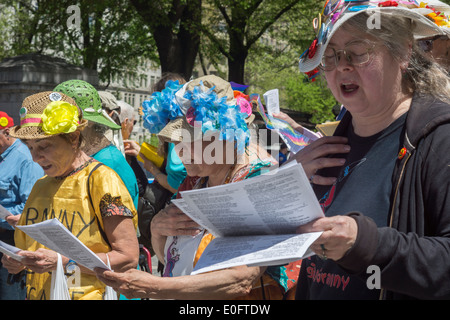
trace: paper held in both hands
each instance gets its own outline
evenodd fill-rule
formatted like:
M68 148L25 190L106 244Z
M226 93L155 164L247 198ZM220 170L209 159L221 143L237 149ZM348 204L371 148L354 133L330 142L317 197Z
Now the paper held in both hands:
M182 199L172 200L182 211L203 227L213 234L215 238L206 248L191 274L197 274L240 265L261 266L280 265L305 258L314 254L308 247L323 233L319 232L303 234L296 234L297 227L324 216L316 197L301 165L293 162L260 176L234 183L213 187L180 192Z
M91 270L98 268L96 267L111 270L103 261L74 235L58 220L55 218L34 224L23 226L15 226L19 229L35 240L48 248L61 254L62 255L71 259Z

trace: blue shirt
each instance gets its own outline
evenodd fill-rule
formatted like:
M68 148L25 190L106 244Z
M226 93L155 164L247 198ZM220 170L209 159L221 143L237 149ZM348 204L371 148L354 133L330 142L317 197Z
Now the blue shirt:
M21 141L17 139L13 144L0 155L0 204L11 213L15 215L21 214L32 188L37 180L44 176L44 171L38 164L34 162L28 148ZM4 220L0 218L0 228L11 230L14 229Z
M104 148L93 155L92 156L93 158L114 170L119 176L122 180L130 194L133 200L136 211L138 207L138 202L139 192L136 177L134 172L119 149L112 144Z
M174 148L175 145L173 143L169 143L168 152L167 162L166 166L167 180L168 183L172 188L177 190L180 185L184 180L187 174L186 170L181 160L178 156Z

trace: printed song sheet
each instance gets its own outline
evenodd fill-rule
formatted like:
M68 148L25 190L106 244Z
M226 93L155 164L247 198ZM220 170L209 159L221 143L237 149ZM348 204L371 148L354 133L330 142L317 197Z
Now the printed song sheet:
M186 214L216 237L202 256L194 269L194 273L204 272L232 265L252 264L267 265L272 264L276 261L295 261L312 254L308 250L309 245L320 236L320 233L297 235L295 230L300 226L323 216L323 213L301 165L293 162L287 165L260 176L234 183L215 187L181 192L182 199L172 201Z
M111 270L102 260L77 238L57 219L43 221L43 222L25 226L17 226L17 228L21 230L38 242L50 249L55 251L73 260L91 270L97 267Z
M314 254L308 247L321 235L321 231L316 233L260 236L236 237L215 238L206 248L191 274L193 275L241 265L256 266L262 266L281 265L308 257Z
M12 215L11 212L10 212L5 208L1 205L0 206L0 219L6 220L4 219L10 215Z
M20 249L14 246L8 244L0 240L0 252L18 261L20 261L24 258L22 256L18 255L18 252L21 251Z

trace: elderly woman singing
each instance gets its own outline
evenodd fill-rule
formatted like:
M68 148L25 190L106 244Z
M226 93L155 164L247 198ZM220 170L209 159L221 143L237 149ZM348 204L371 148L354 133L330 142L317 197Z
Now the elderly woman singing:
M277 162L266 152L251 142L249 126L254 117L251 112L251 106L244 95L236 94L229 83L216 76L206 76L181 85L176 82L168 81L165 89L152 95L148 108L144 112L144 119L151 124L161 140L175 143L188 175L178 190L180 191L211 187L234 182L253 177L262 173ZM151 224L153 248L161 262L165 264L164 277L156 277L144 272L130 270L124 273L111 272L103 270L98 271L99 278L107 284L128 297L167 299L280 299L291 294L295 285L295 276L289 275L290 266L267 267L252 267L244 265L203 274L190 275L195 264L213 237L208 231L200 227L173 205L169 205L155 216Z
M300 58L300 70L309 74L321 72L334 96L347 110L334 135L346 137L351 148L344 165L317 171L320 176L338 177L332 186L314 185L315 192L326 216L300 228L299 232L323 231L322 235L311 247L318 255L303 261L297 293L298 299L446 299L450 298L450 154L450 82L447 72L418 45L418 40L444 34L450 24L440 2L398 1L345 1L329 0L315 21L317 36L310 48ZM377 269L376 279L367 279Z
M11 136L21 139L28 146L34 161L41 166L46 175L34 185L17 225L31 225L48 219L57 218L82 242L106 263L109 259L112 270L123 271L137 266L139 250L136 234L137 216L131 197L119 176L111 169L86 155L80 147L83 142L81 132L87 122L82 117L81 111L74 100L64 94L56 92L43 92L28 97L24 100L20 113L21 120L20 125L12 128L10 132ZM1 261L11 274L27 269L27 299L32 300L50 299L51 273L57 266L57 253L48 249L18 229L15 232L15 244L21 249L20 253L24 258L19 262L5 255ZM75 286L68 286L71 299L85 299L98 300L103 298L105 285L99 281L93 272L66 257L61 257L65 269L74 264L80 269L80 277Z

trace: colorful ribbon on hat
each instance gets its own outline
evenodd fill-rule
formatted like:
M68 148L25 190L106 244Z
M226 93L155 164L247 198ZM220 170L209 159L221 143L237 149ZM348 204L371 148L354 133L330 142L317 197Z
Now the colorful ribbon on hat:
M310 143L310 139L293 129L291 125L285 121L271 116L265 113L265 110L261 102L259 94L251 94L250 97L251 100L257 102L257 109L263 119L265 123L267 128L271 130L276 130L298 147L300 147L299 151Z
M40 126L45 133L51 135L63 133L70 133L75 131L79 124L79 115L77 107L65 101L54 101L47 105L42 114L27 114L26 109L22 107L20 114L21 119L20 124L21 127L36 127Z
M20 122L20 126L22 127L26 127L37 126L41 125L42 119L42 115L40 114L28 114L21 118Z

